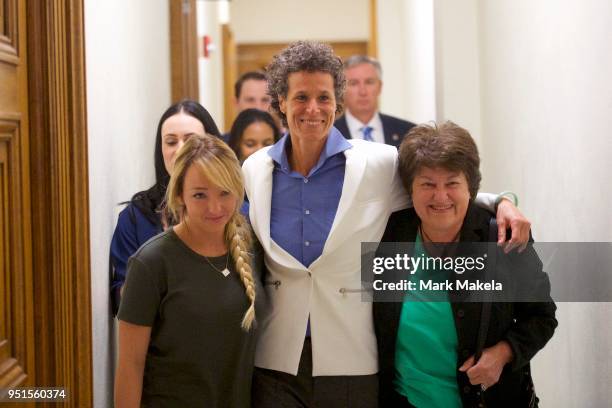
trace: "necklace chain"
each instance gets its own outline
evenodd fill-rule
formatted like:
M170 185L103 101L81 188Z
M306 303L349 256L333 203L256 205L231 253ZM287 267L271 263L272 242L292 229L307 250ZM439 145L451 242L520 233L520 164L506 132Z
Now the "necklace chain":
M228 268L229 254L229 250L226 255L226 262L224 270L220 270L216 267L213 264L208 258L208 257L202 254L200 254L213 269L221 274L226 277L230 274L230 272ZM185 220L184 228L185 228L188 235L190 235L191 234L187 225L186 221Z
M213 269L222 274L225 276L226 276L230 273L228 268L229 252L228 250L228 252L226 255L226 261L225 268L222 270L220 270L216 267L213 264L205 255L202 255L206 261Z
M421 235L425 238L430 242L434 243L434 241L427 235L422 227L422 224L418 226L421 233ZM460 236L460 230L456 235L451 242L457 242Z

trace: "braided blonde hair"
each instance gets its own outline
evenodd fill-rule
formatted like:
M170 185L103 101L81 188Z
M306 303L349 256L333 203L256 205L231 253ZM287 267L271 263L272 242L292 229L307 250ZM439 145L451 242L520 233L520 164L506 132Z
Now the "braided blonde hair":
M251 303L242 320L242 326L245 330L249 330L255 318L255 298L256 294L255 287L255 283L252 275L251 262L251 256L248 250L252 247L251 231L249 226L244 217L237 211L226 225L225 232L226 241L229 242L230 252L235 263L235 267L245 287L247 296Z
M192 135L177 152L170 181L166 193L166 204L168 211L173 218L181 222L186 218L185 208L181 200L185 175L192 164L197 166L207 180L235 196L237 200L237 204L231 217L225 227L225 239L236 269L244 286L250 305L242 319L241 326L246 331L250 330L255 319L255 304L256 290L251 266L252 232L244 217L239 212L244 199L244 185L242 173L239 162L233 150L217 137L209 135Z

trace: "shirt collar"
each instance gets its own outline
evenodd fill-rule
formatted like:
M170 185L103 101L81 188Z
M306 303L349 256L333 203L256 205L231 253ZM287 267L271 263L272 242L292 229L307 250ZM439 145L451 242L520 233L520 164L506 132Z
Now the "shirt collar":
M377 111L372 118L368 123L361 123L361 121L351 114L351 113L348 109L343 113L346 117L346 123L352 135L354 130L357 133L361 131L361 127L368 126L375 130L382 130L382 121L380 120L380 116Z
M326 142L318 161L314 168L311 171L309 175L313 174L316 171L324 164L326 160L333 156L343 152L348 149L352 148L352 146L342 134L334 127L332 127L327 137ZM283 172L290 173L291 169L289 163L287 153L287 149L291 144L290 134L286 133L278 142L273 145L268 152L268 154L280 167Z

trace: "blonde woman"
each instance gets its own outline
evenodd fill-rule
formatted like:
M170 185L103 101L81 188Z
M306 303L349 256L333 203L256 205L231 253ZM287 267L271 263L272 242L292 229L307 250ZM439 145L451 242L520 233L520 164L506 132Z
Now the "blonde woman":
M254 333L256 289L251 250L251 232L239 211L244 195L242 176L237 158L228 146L215 137L193 135L178 152L166 196L168 209L179 223L148 241L130 258L127 277L119 313L119 358L115 381L115 407L166 406L250 407L250 400L255 341Z

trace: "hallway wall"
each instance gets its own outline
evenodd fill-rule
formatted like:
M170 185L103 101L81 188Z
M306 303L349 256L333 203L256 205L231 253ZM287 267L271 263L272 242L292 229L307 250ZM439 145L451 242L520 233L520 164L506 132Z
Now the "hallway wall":
M93 343L94 406L99 408L112 406L112 368L113 342L108 340L114 337L109 308L109 246L118 212L122 207L117 204L130 199L134 193L150 186L154 180L153 155L157 121L170 102L169 32L168 0L105 0L85 0L85 28L87 99L89 159L91 260Z
M378 0L377 5L378 55L383 71L383 87L380 99L380 111L417 123L436 119L436 96L434 16L434 0Z
M288 0L230 0L230 24L237 43L280 43L302 40L339 41L363 41L369 38L369 19L368 0L312 0L308 1Z
M535 240L552 242L591 241L612 242L612 186L610 182L612 147L612 76L612 58L608 39L612 37L612 3L605 0L590 0L578 3L570 0L515 1L493 0L435 0L433 16L434 22L430 29L423 21L431 18L424 4L409 0L379 1L379 16L389 15L388 24L379 27L379 47L387 88L383 95L383 110L396 109L398 114L417 121L450 119L472 131L481 149L484 191L512 190L519 194L521 210L532 220ZM558 303L559 327L550 343L533 360L535 383L544 407L607 407L612 396L612 331L610 324L612 305L605 303ZM434 48L433 56L425 58L426 65L434 61L436 80L426 90L427 73L412 68L422 62L408 55L424 43ZM414 25L414 15L421 15L421 29ZM421 78L421 88L410 87ZM431 109L431 98L435 99L435 110ZM415 35L420 36L420 44L415 44ZM424 106L413 105L421 99Z
M533 222L535 238L540 241L612 241L610 162L612 154L612 57L607 39L612 37L612 3L605 0L589 0L579 3L568 0L515 1L493 0L426 0L378 0L379 56L383 65L385 86L381 100L381 110L415 121L451 119L473 131L483 155L483 191L513 190L519 194L523 211ZM120 203L153 183L153 144L157 120L170 101L170 80L167 0L98 1L85 0L85 19L88 113L94 369L94 398L96 407L111 407L112 327L108 306L108 250ZM533 361L536 383L544 407L606 407L612 396L612 331L609 324L612 307L607 304L559 304L559 328L550 344ZM298 35L300 26L287 34ZM234 0L232 7L247 0Z
M612 3L605 0L590 0L581 2L550 0L534 2L526 0L510 1L481 1L479 8L481 59L482 123L485 186L490 192L509 188L519 194L523 211L533 220L534 236L541 241L612 241L612 186L610 182L612 147L610 132L612 126L612 56L608 39L612 37ZM612 396L612 328L610 324L611 304L559 303L559 327L551 342L536 359L534 366L536 385L543 397L543 407L608 407Z

